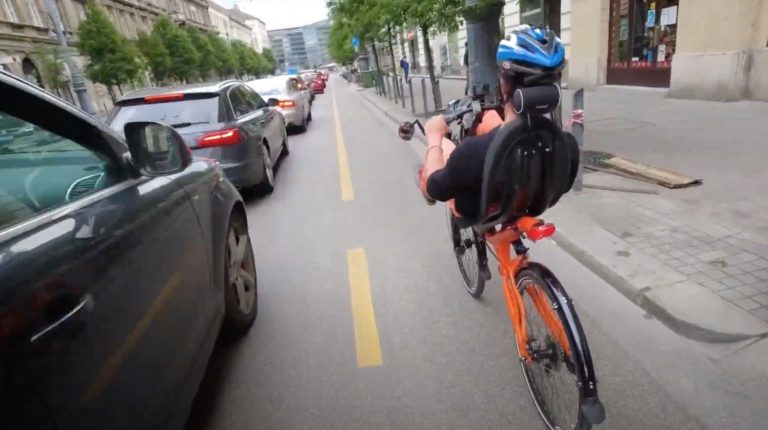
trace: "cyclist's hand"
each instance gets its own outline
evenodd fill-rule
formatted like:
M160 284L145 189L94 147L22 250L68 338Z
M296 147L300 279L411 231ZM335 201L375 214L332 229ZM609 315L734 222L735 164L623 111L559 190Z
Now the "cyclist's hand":
M426 122L425 127L425 134L428 136L444 136L451 131L449 126L442 115L436 115L431 118Z

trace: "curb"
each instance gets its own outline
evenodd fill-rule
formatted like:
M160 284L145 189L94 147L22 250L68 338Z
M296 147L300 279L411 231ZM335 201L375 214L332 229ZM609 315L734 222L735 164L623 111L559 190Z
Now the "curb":
M631 263L625 264L618 258L604 258L607 256L629 254L625 248L617 245L618 238L614 241L610 240L613 236L595 222L582 216L556 215L569 205L562 201L558 208L549 213L556 218L565 218L562 224L566 227L556 232L553 238L559 247L627 298L681 336L698 341L713 343L737 342L751 339L768 337L768 325L719 297L705 288L688 280L678 273L659 265L655 268ZM388 109L376 100L361 92L361 97L396 124L405 120L396 114L399 106ZM651 261L649 257L632 249L633 261ZM425 146L427 141L417 132L418 140ZM596 251L602 249L603 258L596 257ZM637 266L646 267L641 274L637 272ZM579 228L587 233L579 237ZM578 245L578 243L590 244L589 248ZM572 209L570 213L580 213Z

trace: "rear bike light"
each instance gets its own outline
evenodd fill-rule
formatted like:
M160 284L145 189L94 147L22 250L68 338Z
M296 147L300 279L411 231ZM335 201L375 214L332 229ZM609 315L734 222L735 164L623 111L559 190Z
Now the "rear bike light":
M555 225L550 223L546 223L533 226L525 232L526 237L531 240L535 242L542 239L552 236L555 232Z
M278 106L281 108L294 108L296 104L295 103L293 100L281 100L280 102L279 100Z
M147 103L159 103L173 101L179 101L184 99L184 93L168 93L166 94L152 95L144 97L144 101Z
M240 143L240 137L238 129L234 128L206 134L197 138L198 147L212 147L236 144Z

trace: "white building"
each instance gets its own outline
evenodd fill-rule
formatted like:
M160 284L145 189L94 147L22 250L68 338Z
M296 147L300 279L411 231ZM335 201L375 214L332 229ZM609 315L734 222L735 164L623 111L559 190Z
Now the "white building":
M256 16L258 11L258 6L254 0L243 0L235 2L235 8L244 15L241 16L252 29L251 33L253 41L254 48L260 52L265 48L270 48L266 25L263 21Z

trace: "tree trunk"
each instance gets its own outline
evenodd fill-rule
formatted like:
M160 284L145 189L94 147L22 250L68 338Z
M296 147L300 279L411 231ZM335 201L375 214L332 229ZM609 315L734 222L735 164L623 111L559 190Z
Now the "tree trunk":
M372 40L371 43L374 58L376 73L376 78L377 84L380 88L386 98L386 92L382 74L380 66L380 62L375 40Z
M394 78L393 78L395 98L396 97L401 94L399 89L397 77L398 77L396 64L395 60L393 47L391 26L389 24L387 27L387 38L389 50L391 58L392 65Z
M430 46L430 41L428 33L429 29L426 27L420 27L422 34L424 52L430 81L432 86L433 99L436 109L442 108L442 104L440 90L437 84L434 69L434 64L432 52ZM425 105L425 110L428 110Z
M107 85L108 92L110 96L111 100L113 104L116 102L116 97L114 91L114 89L112 85Z

